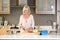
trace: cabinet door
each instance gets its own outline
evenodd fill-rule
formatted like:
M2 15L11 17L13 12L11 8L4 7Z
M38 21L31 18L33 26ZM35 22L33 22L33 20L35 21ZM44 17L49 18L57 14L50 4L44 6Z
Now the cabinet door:
M2 0L0 0L0 15L2 11Z
M60 0L57 0L57 23L60 27Z
M36 14L55 14L55 0L36 0Z
M10 0L2 0L2 8L3 14L10 14Z

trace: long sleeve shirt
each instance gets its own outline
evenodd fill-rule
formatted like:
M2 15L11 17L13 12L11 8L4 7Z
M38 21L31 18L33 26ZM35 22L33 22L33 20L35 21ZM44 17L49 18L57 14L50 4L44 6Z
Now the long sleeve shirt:
M25 29L30 27L34 28L34 20L33 15L30 15L28 19L24 19L23 15L21 15L19 21L19 26L22 25Z

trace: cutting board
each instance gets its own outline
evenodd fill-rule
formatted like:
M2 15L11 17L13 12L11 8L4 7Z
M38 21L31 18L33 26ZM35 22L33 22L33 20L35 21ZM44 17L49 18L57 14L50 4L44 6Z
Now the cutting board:
M39 35L40 33L41 32L36 32L32 31L34 32L28 32L30 31L26 30L22 32L20 32L20 34L27 35Z

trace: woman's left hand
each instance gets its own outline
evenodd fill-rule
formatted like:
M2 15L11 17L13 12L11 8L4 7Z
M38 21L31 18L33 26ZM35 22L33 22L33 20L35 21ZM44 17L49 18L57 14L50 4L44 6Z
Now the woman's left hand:
M32 31L33 33L33 29L34 28L30 27L26 29L26 31L31 33Z

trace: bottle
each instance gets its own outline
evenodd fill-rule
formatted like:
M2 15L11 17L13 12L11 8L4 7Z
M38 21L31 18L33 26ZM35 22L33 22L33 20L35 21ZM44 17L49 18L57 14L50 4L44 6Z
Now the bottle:
M6 19L4 22L4 26L7 26L8 25L8 21Z
M36 25L36 29L35 27L34 32L37 32L35 33L39 32L39 27L40 29L39 23L37 27Z
M38 26L37 25L36 29L39 30L39 23Z
M53 22L53 29L56 29L56 22Z

